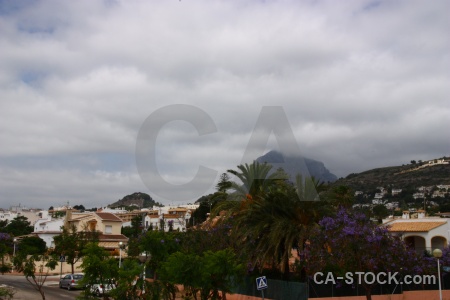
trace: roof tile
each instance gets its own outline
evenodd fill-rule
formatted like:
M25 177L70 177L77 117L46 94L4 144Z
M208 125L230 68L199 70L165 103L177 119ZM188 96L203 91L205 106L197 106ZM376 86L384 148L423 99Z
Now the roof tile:
M397 222L395 223L394 223L388 227L389 231L396 232L427 232L442 225L446 224L446 222Z

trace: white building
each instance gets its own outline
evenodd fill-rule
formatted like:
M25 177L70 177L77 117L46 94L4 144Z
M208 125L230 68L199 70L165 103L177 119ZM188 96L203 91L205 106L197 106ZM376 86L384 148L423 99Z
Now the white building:
M409 211L404 211L402 218L396 219L392 218L384 220L383 226L388 226L389 231L393 234L400 236L404 241L412 247L419 253L423 253L423 251L431 251L437 248L441 249L447 246L450 239L450 219L435 217L426 217L424 210L418 210L416 218L412 218Z
M0 212L0 221L2 221L7 220L8 222L8 223L18 216L18 214L13 212L7 211L5 212Z
M160 207L156 210L149 211L145 218L145 227L150 229L150 227L154 230L160 230L162 225L165 231L169 231L171 227L174 231L186 231L187 227L192 214L192 210L186 207L164 206L166 207ZM192 207L198 207L198 205L192 205Z
M39 219L34 225L34 230L32 234L37 236L44 240L48 248L54 248L54 236L61 234L64 223L64 218L53 219L49 216L48 211L42 211L43 218Z
M391 193L393 197L394 196L399 195L402 191L402 189L392 189Z

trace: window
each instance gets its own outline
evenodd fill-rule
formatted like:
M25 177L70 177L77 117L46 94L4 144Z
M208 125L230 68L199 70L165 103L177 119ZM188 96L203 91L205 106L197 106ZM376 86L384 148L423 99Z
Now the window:
M111 234L112 232L112 225L105 225L105 234Z

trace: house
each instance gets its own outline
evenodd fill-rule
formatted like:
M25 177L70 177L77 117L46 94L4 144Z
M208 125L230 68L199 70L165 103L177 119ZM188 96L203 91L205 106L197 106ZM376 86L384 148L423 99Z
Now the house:
M425 198L425 194L422 192L416 192L418 193L414 193L413 196L414 199L421 199Z
M36 221L34 225L34 230L31 235L37 236L44 240L46 243L47 248L52 248L55 246L54 241L54 237L62 233L62 228L64 225L64 219L62 218L53 219L51 216L49 216L47 211L42 211L41 214L42 218Z
M450 219L435 217L425 217L425 210L418 210L417 214L411 215L409 211L404 211L402 217L397 219L392 218L385 220L382 226L386 226L391 233L400 237L409 245L415 249L418 253L422 253L425 251L431 251L437 248L441 249L447 246L450 238Z
M186 231L188 224L192 214L192 210L187 207L183 207L165 206L167 207L162 207L157 210L153 210L148 212L145 218L145 227L148 228L151 226L154 230L157 229L162 229L165 231L169 231L171 227L174 231Z
M395 196L401 194L402 190L403 189L397 189L399 188L394 189L394 187L391 192L392 196Z
M124 245L128 243L128 238L121 233L122 224L122 220L114 214L105 212L95 212L73 213L69 209L66 214L64 225L67 228L74 226L78 232L84 231L97 232L98 234L99 246L111 251L119 250L121 241Z

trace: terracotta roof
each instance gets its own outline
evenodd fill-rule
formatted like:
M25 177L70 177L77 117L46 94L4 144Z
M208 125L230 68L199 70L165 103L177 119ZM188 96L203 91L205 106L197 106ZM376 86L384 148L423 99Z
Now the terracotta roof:
M396 222L389 226L389 231L398 232L427 232L442 225L446 224L446 222L435 222L429 221L431 222Z
M121 234L117 235L109 234L100 234L98 237L98 238L100 242L107 241L128 241L128 238L125 236Z
M96 213L102 220L118 222L122 222L122 220L120 218L113 214L112 213L96 212Z

